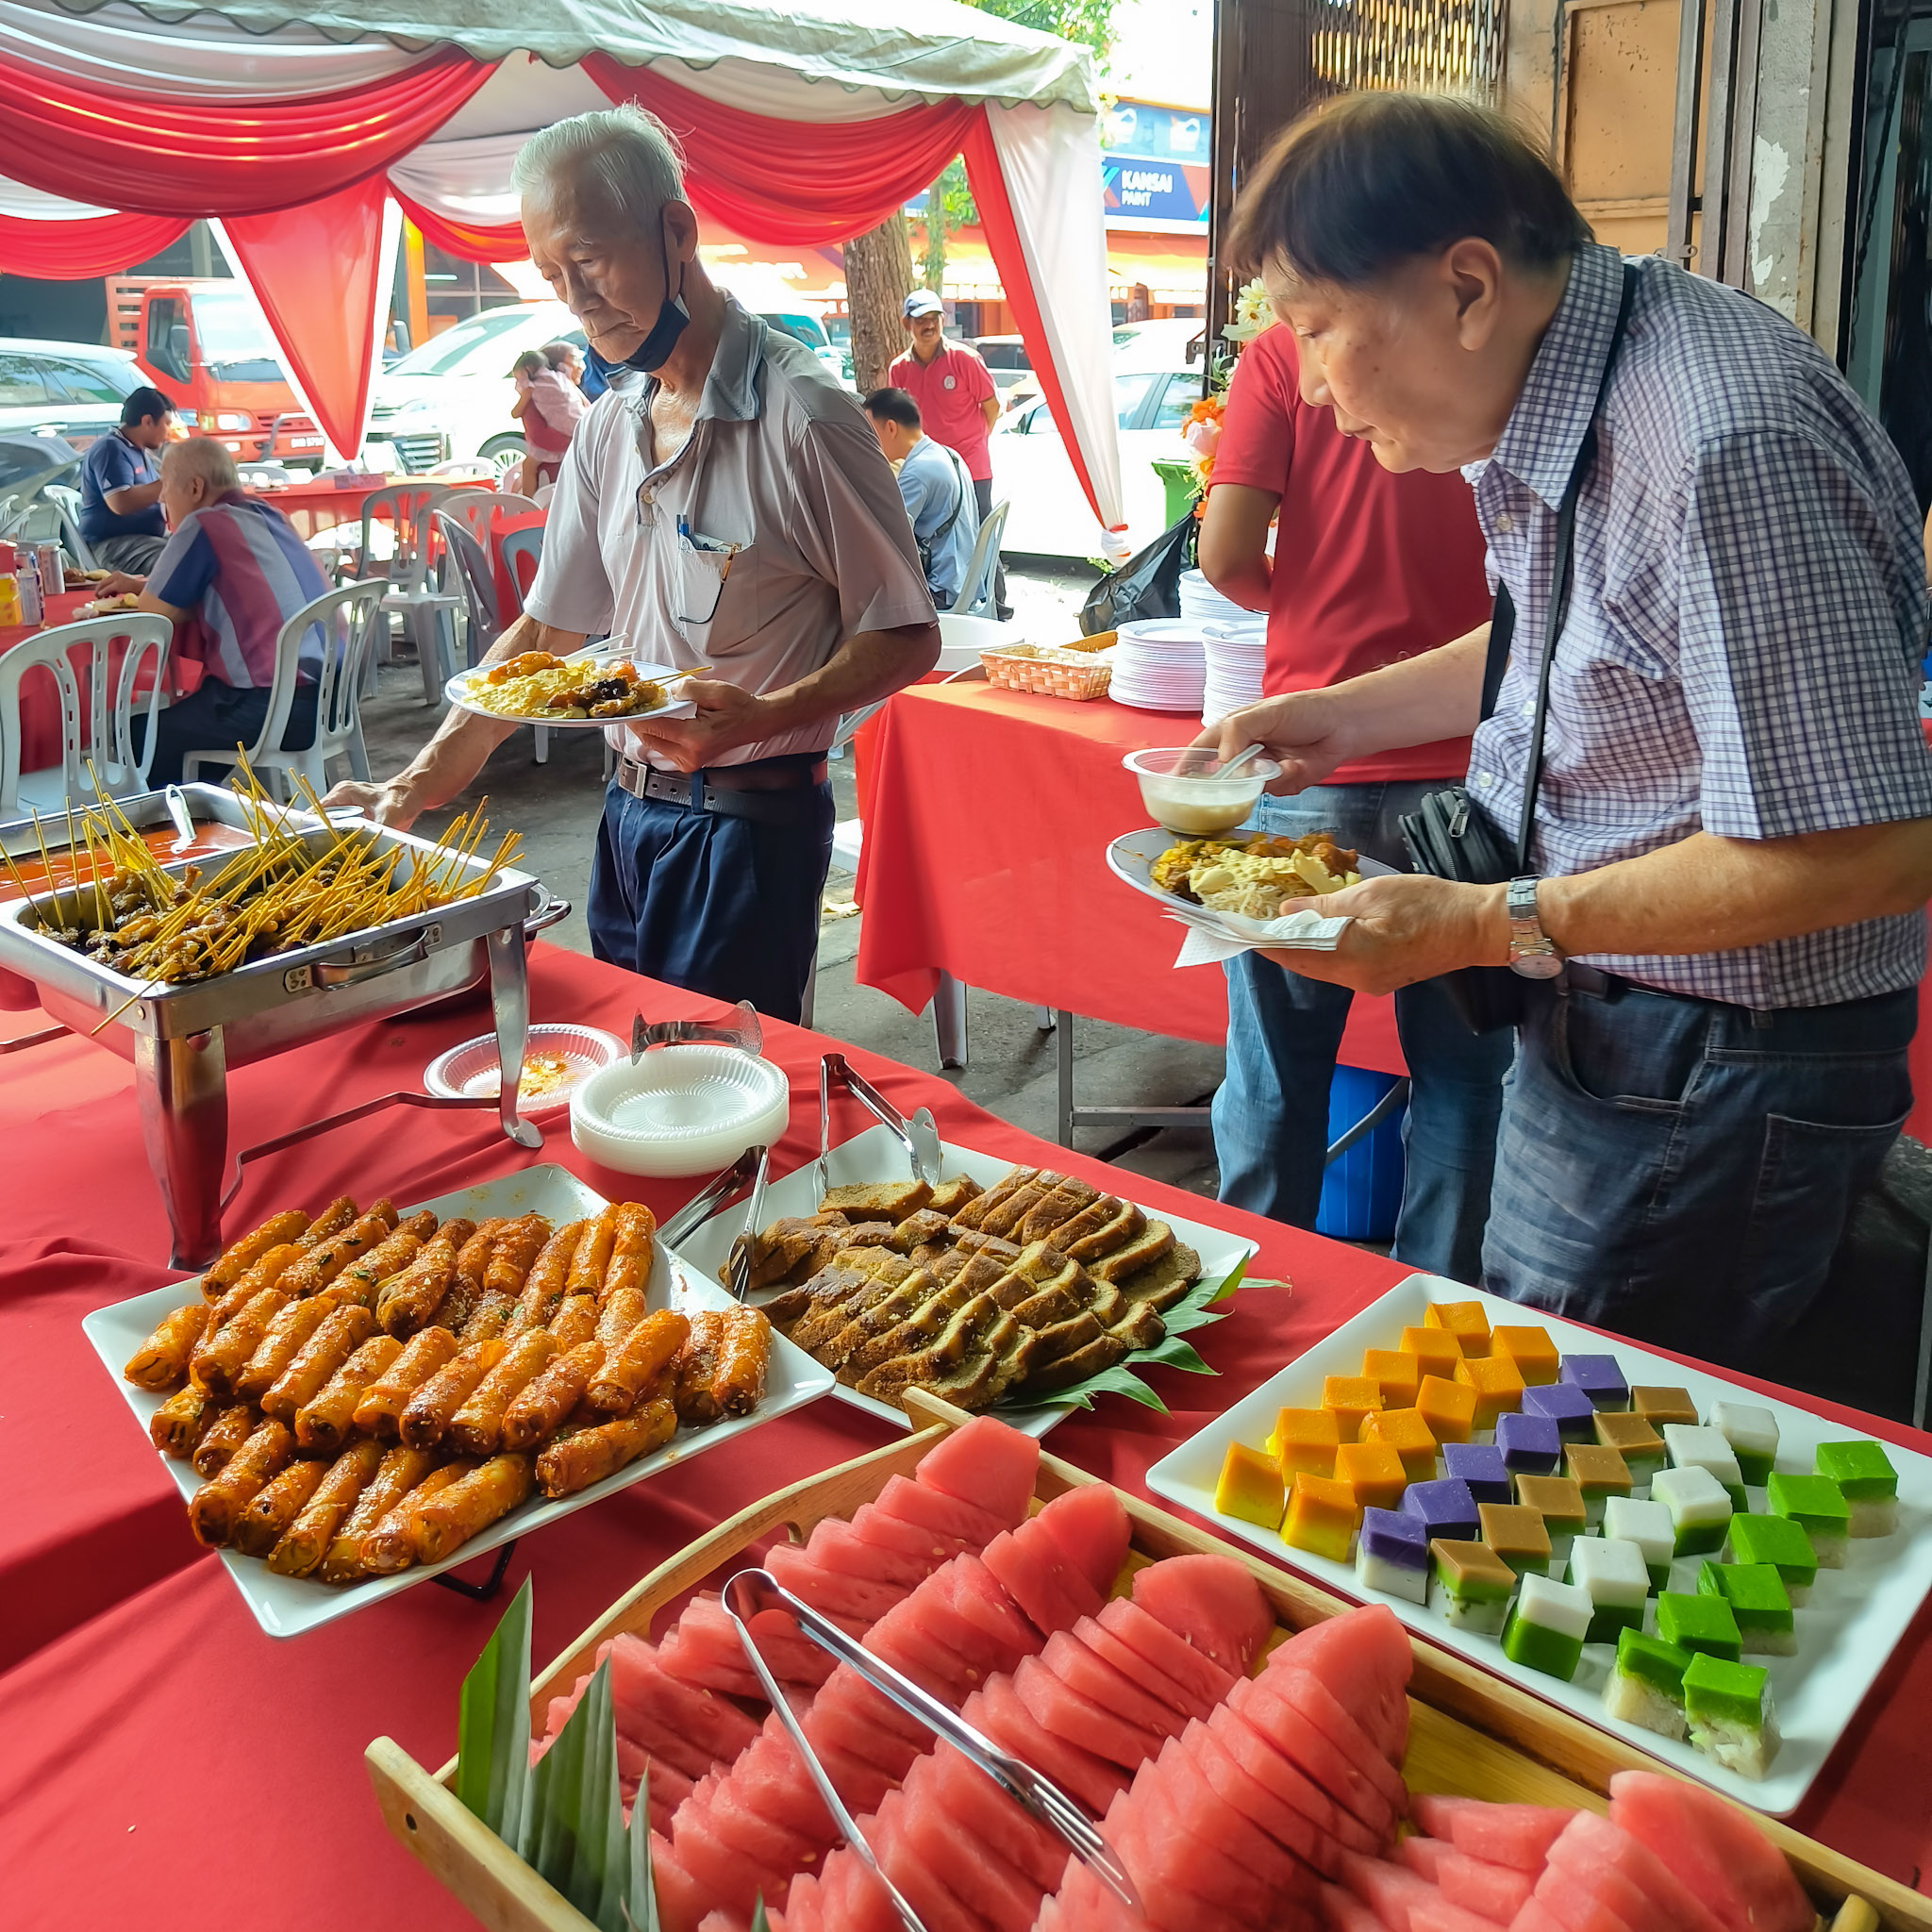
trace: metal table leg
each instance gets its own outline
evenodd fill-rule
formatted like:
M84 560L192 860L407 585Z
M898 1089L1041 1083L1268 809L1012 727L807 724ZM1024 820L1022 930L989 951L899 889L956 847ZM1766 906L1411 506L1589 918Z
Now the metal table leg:
M1060 1144L1073 1148L1075 1125L1082 1121L1102 1121L1114 1127L1145 1127L1163 1128L1205 1124L1211 1116L1208 1104L1133 1107L1106 1105L1082 1107L1075 1104L1074 1082L1074 1013L1065 1009L1054 1009L1051 1020L1056 1036L1058 1122L1057 1137Z
M172 1041L137 1036L135 1064L138 1109L148 1160L168 1213L172 1235L171 1262L180 1268L205 1267L221 1252L221 1209L228 1124L225 1050L220 1028L206 1033Z
M524 926L518 923L491 934L488 941L492 1003L499 1053L499 1115L505 1135L517 1145L532 1151L542 1145L542 1133L531 1123L519 1118L518 1090L524 1064L528 1019L525 936Z
M941 972L932 1003L933 1023L937 1048L941 1067L950 1070L964 1069L968 1061L968 1030L965 985L948 973Z

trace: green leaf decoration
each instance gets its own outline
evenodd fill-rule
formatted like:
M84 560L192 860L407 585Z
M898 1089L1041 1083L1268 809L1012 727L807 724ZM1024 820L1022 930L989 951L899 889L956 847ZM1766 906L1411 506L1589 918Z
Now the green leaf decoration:
M761 1891L756 1898L754 1911L750 1923L749 1932L769 1932L769 1926L763 1905Z
M455 1794L478 1819L514 1848L520 1844L530 1775L528 1707L531 1684L531 1582L526 1576L478 1659L463 1681L459 1716L459 1740Z
M1226 1311L1213 1305L1224 1299L1241 1281L1244 1264L1238 1265L1224 1284L1207 1279L1195 1283L1185 1297L1163 1314L1165 1338L1154 1347L1137 1351L1077 1383L1053 1392L1049 1401L1053 1407L1090 1408L1095 1396L1117 1394L1163 1413L1168 1412L1164 1402L1138 1373L1145 1367L1167 1367L1192 1374L1218 1374L1183 1338L1191 1332L1223 1319ZM1032 1407L1022 1395L1011 1406Z
M608 1662L600 1663L575 1711L532 1773L521 1851L527 1863L605 1932L623 1932L634 1852L626 1845L620 1798Z
M626 1887L623 1908L625 1932L660 1932L652 1867L648 1798L649 1768L648 1761L634 1802L627 1832L628 1847Z

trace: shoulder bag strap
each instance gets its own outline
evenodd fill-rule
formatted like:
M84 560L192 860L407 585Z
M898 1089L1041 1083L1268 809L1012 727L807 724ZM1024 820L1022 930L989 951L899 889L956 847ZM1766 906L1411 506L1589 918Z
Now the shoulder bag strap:
M927 545L936 545L946 537L957 522L962 510L967 489L967 479L960 475L961 459L948 445L939 445L944 449L950 460L956 482L956 500L951 511L945 520L926 540Z

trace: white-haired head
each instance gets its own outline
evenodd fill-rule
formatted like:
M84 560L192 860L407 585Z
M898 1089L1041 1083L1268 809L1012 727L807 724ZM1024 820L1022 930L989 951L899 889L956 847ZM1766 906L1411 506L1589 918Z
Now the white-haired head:
M613 211L641 223L658 214L668 202L684 200L683 157L675 138L658 118L635 105L625 104L582 113L539 131L518 151L511 180L521 198L547 201L560 187L597 192Z
M209 498L241 488L241 480L235 458L222 443L207 437L192 437L168 444L163 456L163 466L184 478L196 478L206 485Z

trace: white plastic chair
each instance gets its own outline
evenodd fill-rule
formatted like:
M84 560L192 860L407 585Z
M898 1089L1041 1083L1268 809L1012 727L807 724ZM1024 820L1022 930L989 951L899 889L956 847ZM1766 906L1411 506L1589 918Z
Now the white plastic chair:
M11 818L92 800L95 793L85 766L90 761L107 790L119 795L146 790L173 626L167 619L152 614L124 612L82 621L43 632L0 654L0 817ZM59 695L62 728L62 764L23 774L20 693L23 678L37 669L52 678ZM131 727L135 691L144 665L151 679L142 753L135 756ZM83 646L90 653L84 670L75 659ZM114 661L116 641L124 642L118 666Z
M495 465L485 458L448 459L431 466L426 472L427 475L446 482L466 481L490 481L497 475Z
M474 533L466 519L458 514L454 498L433 511L452 565L455 584L463 600L466 666L473 669L495 641L503 627L499 618L495 585L483 541Z
M243 487L253 490L270 490L292 486L297 480L295 473L284 465L269 462L239 463L238 470Z
M66 485L47 484L42 493L58 514L59 541L77 569L90 570L98 567L90 547L80 531L81 494L77 490Z
M439 514L456 517L487 550L493 520L499 515L537 510L539 507L530 499L514 492L454 490L434 507Z
M995 590L1002 538L1010 505L1009 500L995 505L981 525L963 574L961 588L952 609L961 616L991 616L995 607Z
M453 492L447 487L394 486L372 493L363 504L357 568L358 581L387 577L383 611L400 616L418 651L425 705L440 706L444 684L453 673L455 613L462 605L461 593L445 589L435 574L436 549L431 513ZM385 569L377 570L372 547L373 527L387 520L393 529L393 550ZM371 654L368 674L372 688L376 658Z
M354 777L366 782L371 773L360 726L361 671L384 619L385 586L380 582L347 585L319 597L286 620L279 632L267 717L256 742L244 749L250 765L275 791L280 782L275 774L298 771L319 793L329 785L326 768L330 758L344 758ZM322 659L318 671L314 738L309 747L292 750L281 748L296 692L303 644L319 625L323 639ZM237 755L231 747L190 751L183 758L184 781L195 782L203 765L234 766Z

